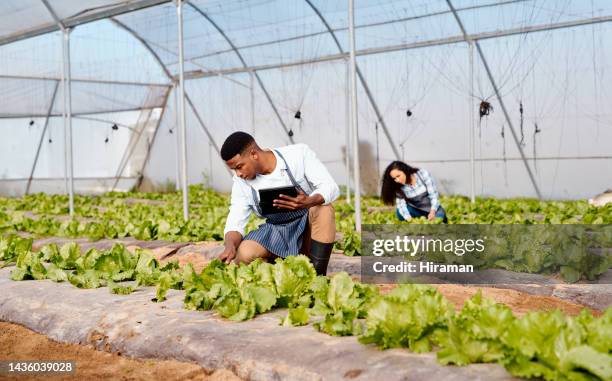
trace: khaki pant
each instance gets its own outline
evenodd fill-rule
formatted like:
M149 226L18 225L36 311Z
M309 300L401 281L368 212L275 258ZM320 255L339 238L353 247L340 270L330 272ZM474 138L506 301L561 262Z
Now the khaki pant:
M311 239L323 243L334 243L336 231L335 224L335 212L333 207L330 203L329 205L320 205L310 208L308 214L308 223L303 238L303 243L299 253L309 255ZM248 264L258 258L266 259L275 256L267 250L267 249L257 242L252 240L243 240L238 247L235 262Z

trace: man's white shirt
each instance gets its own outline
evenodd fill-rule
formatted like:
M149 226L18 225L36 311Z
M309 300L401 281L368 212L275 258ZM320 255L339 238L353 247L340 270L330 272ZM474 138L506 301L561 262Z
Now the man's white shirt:
M297 183L310 195L319 194L324 198L324 204L329 204L338 198L339 194L338 186L326 168L313 151L305 144L295 144L274 149L283 155ZM251 187L256 190L279 187L292 185L285 163L273 149L276 160L276 168L268 175L258 175L252 180L243 180L234 174L231 198L231 204L224 231L224 235L229 231L237 231L244 237L244 231L252 211L252 207L259 202L253 199Z

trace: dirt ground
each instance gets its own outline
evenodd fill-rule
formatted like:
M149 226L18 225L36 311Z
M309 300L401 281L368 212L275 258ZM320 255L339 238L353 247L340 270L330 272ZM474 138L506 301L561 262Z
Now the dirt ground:
M510 307L516 315L522 315L530 311L546 311L558 309L569 315L574 316L579 314L581 310L588 307L554 297L548 296L532 295L514 290L485 287L481 287L483 296L489 298L494 299L496 302L504 304ZM465 301L477 293L478 287L469 287L457 285L446 285L437 285L438 290L450 301L459 308L462 306ZM596 315L600 315L599 311L590 310Z
M141 380L152 381L156 380L171 381L187 380L194 381L238 381L242 380L229 370L218 370L211 373L195 364L175 361L145 360L137 360L122 356L116 353L110 353L98 351L88 346L58 343L44 336L22 326L5 322L0 322L0 361L15 360L68 360L76 362L76 374L60 376L43 375L35 376L30 374L8 377L0 373L0 380L49 380L58 381L62 380L115 381L134 381Z
M514 290L488 287L471 287L459 285L446 284L442 285L434 285L440 292L445 297L459 310L467 300L477 293L480 288L484 297L493 299L497 302L509 306L518 317L530 311L546 311L558 309L569 315L574 316L579 314L581 310L588 307L560 299L555 297L534 295ZM398 285L383 284L385 285L379 285L383 293L390 291ZM601 315L600 311L590 309L593 314L597 316Z

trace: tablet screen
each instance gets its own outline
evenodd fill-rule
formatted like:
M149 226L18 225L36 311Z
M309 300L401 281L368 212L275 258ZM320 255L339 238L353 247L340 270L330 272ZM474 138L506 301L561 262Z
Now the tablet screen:
M290 211L289 210L275 207L273 206L273 202L275 199L279 199L280 194L287 195L291 197L297 197L297 189L293 186L285 186L281 187L262 189L259 190L260 207L263 214L271 214Z

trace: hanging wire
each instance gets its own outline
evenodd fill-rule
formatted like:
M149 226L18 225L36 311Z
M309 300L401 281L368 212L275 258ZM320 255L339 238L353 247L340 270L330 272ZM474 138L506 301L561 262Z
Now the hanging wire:
M524 110L522 101L521 100L519 104L520 122L520 135L521 135L519 144L522 146L525 146L524 139Z
M505 128L505 124L502 124L501 132L502 142L502 150L503 166L504 182L505 186L508 186L508 173L507 160L506 147Z
M303 107L305 100L314 78L316 63L312 62L303 64L296 68L281 68L278 72L280 79L282 94L280 101L280 107L285 108L292 117L289 123L289 136L293 137L296 123L300 132L305 124L303 117ZM323 34L305 39L299 39L300 43L292 45L298 54L300 61L304 61L308 58L317 57L321 49L323 39L327 37ZM312 27L306 21L310 15L309 7L301 6L295 8L297 13L294 14L294 22L302 21L294 27L301 29L301 34L306 36ZM279 54L279 59L281 66L285 60L284 51L281 41L277 41L277 47ZM277 27L277 35L281 35ZM299 70L296 74L295 70Z
M376 150L376 168L377 172L380 171L380 166L379 141L379 126L377 121L375 124L375 130Z
M535 124L534 122L533 142L533 162L534 168L537 174L537 165L536 158L537 160L536 143L536 135L541 132L541 130L536 122Z

